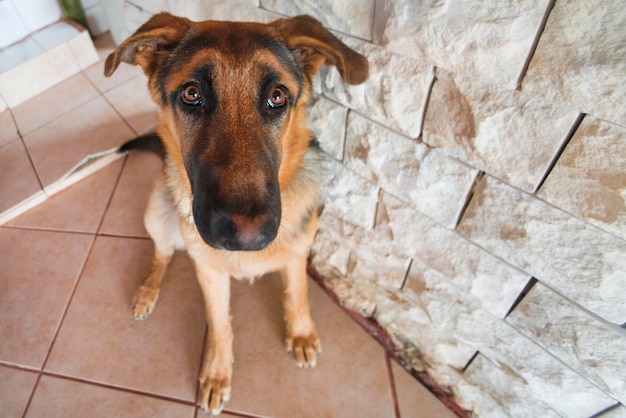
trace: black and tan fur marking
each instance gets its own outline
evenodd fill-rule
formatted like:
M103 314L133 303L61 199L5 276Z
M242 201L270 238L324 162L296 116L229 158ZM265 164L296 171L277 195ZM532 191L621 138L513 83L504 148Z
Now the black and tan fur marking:
M200 406L217 415L230 396L233 356L229 306L230 278L254 278L271 271L279 271L283 279L287 350L294 353L298 366L314 366L321 347L309 310L307 295L306 259L316 231L319 168L315 150L310 145L312 138L307 122L306 107L311 95L311 78L325 64L336 66L347 83L358 84L367 79L367 60L343 44L313 18L304 15L267 24L208 21L196 22L162 13L152 18L106 59L105 75L110 77L121 62L141 66L147 76L152 99L161 107L157 134L163 144L152 150L164 153L164 172L157 181L144 218L146 227L156 245L151 273L143 281L134 300L133 311L135 318L144 319L151 313L158 298L161 280L175 249L186 249L193 261L204 298L209 329L208 348L199 378L201 385ZM154 143L153 135L125 145L126 149L141 148Z

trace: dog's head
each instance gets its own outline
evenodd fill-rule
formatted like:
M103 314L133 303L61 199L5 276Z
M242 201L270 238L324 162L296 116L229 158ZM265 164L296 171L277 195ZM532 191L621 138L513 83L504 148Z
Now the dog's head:
M209 21L196 22L162 13L151 18L106 59L105 75L110 76L121 62L140 65L149 79L149 87L153 98L162 110L160 129L170 159L184 168L191 188L193 216L198 230L204 241L212 247L236 251L264 249L276 236L281 219L281 191L295 174L312 136L307 126L305 107L311 92L311 79L323 64L335 65L347 83L358 84L366 80L368 68L366 59L343 44L314 19L308 16L281 19L268 24Z

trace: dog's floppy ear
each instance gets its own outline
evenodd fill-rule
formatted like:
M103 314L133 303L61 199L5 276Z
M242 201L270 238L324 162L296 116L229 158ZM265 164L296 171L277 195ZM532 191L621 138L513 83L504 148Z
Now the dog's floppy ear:
M183 37L190 27L191 21L187 19L174 16L168 13L163 12L152 17L145 23L131 36L126 40L112 53L108 56L105 62L104 75L110 77L117 68L120 62L125 62L134 65L139 64L149 77L165 59L169 53Z
M366 58L351 49L330 33L319 21L308 15L302 15L287 19L280 19L268 24L277 30L290 50L292 50L302 70L311 77L317 73L323 64L334 65L347 83L352 84L359 84L365 81L368 75L368 63Z

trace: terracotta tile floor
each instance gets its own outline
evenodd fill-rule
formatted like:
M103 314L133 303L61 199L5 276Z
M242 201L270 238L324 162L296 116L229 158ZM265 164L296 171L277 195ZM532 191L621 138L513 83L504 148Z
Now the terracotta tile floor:
M126 156L0 228L0 409L2 417L208 417L195 408L198 373L207 330L203 314L203 303L190 261L185 254L177 254L168 271L157 308L147 321L134 321L129 306L140 279L148 270L153 247L141 222L151 183L162 165L155 155L137 153ZM383 348L339 308L313 281L310 287L311 308L325 347L315 370L298 369L283 347L281 285L276 276L269 276L252 285L233 281L232 307L236 357L232 399L226 406L224 416L267 417L454 417L429 391L385 355ZM119 78L103 79L102 62L19 107L0 114L0 212L51 183L87 153L107 149L155 126L155 106L149 102L143 76L136 68L124 67ZM111 49L109 43L98 40L101 58Z

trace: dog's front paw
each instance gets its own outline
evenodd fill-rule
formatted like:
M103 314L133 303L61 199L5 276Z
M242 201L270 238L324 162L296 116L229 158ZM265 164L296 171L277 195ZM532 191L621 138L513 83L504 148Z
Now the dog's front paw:
M294 354L298 367L315 367L317 360L317 356L321 351L321 342L315 331L307 336L300 336L288 337L286 341L287 351Z
M138 320L142 320L147 318L152 312L158 299L159 295L159 289L145 286L141 286L138 290L133 301L132 309L133 311L133 317Z
M200 376L200 408L204 411L210 413L210 416L215 416L221 413L225 403L230 399L231 390L230 379L229 377L217 378L208 376L206 377Z

